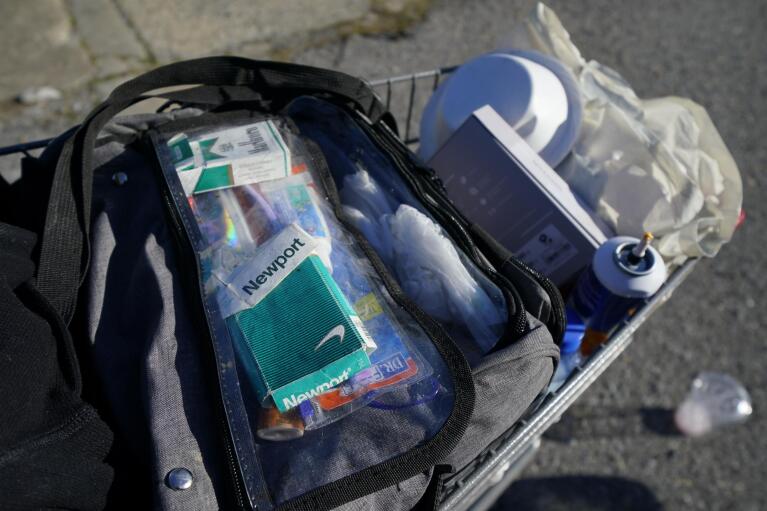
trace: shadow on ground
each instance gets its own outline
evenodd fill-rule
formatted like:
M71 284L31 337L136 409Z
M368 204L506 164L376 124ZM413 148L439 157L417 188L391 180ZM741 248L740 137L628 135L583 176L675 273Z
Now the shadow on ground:
M669 437L681 436L673 420L674 410L660 407L621 408L617 407L598 407L580 406L571 410L566 414L544 434L544 439L567 443L576 438L600 438L604 439L634 437L650 435Z
M643 424L646 429L659 435L672 437L682 435L675 425L674 416L674 410L658 407L647 407L639 409Z
M663 507L649 488L639 482L617 477L579 476L522 479L513 483L492 508L492 511L542 511L557 510L580 511L661 511Z

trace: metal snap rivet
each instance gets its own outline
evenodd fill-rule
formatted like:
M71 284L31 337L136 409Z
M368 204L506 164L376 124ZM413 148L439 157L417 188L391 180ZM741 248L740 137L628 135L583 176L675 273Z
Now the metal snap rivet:
M193 483L193 477L191 472L185 468L175 468L168 472L166 479L166 483L172 490L185 490L190 488Z
M123 172L117 172L112 175L112 179L113 183L117 186L122 186L127 183L128 179L127 175Z

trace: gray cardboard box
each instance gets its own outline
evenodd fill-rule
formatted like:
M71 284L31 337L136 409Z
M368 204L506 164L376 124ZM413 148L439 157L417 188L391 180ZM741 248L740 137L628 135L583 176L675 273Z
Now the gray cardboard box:
M566 284L590 263L595 250L612 234L607 226L574 195L567 184L527 144L490 106L484 106L473 113L428 163L433 167L444 182L450 198L469 220L479 225L525 262L550 278L559 286Z

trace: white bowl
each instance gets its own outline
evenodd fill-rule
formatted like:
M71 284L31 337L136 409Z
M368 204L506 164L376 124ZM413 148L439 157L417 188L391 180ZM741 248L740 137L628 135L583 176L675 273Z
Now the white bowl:
M564 66L554 59L535 52L511 50L484 54L462 65L435 91L424 110L421 121L419 154L425 161L432 157L450 136L474 111L485 105L491 105L550 166L555 167L566 157L576 140L582 116L582 108L579 91L574 79Z

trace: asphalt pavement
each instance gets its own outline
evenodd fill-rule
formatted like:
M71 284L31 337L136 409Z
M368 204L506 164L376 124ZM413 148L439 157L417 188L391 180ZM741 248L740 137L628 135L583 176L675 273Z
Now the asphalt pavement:
M641 97L686 96L705 106L738 164L743 177L747 222L715 259L703 261L667 304L647 322L623 356L592 386L548 436L533 462L497 505L502 509L669 509L767 510L764 457L767 452L767 376L764 338L767 234L765 230L767 147L762 141L767 132L767 3L741 0L724 2L716 0L688 2L650 1L550 1L584 56L619 70ZM514 22L526 14L534 2L448 0L435 3L426 20L398 38L356 37L297 55L300 62L333 67L370 77L385 77L456 63L496 47ZM701 370L723 371L739 378L752 394L755 412L748 422L697 440L674 435L669 413L684 396L694 375Z

